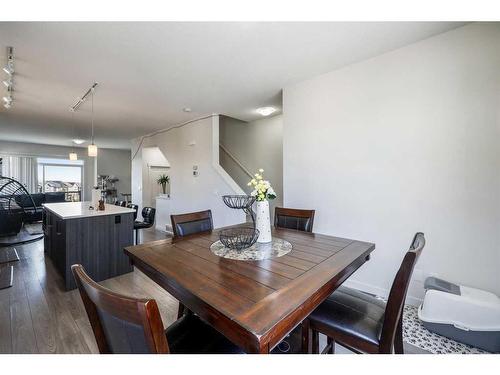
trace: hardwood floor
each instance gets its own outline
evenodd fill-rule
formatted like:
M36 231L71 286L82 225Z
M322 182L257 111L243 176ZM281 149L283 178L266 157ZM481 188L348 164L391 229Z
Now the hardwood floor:
M14 267L14 286L0 291L0 353L98 353L97 348L89 322L77 290L65 292L63 280L49 259L45 259L43 249L43 240L33 243L16 247L21 261L11 263ZM165 327L176 319L179 302L139 271L134 272L104 281L103 285L115 291L135 296L156 298ZM142 238L146 241L164 238L164 233L144 230Z

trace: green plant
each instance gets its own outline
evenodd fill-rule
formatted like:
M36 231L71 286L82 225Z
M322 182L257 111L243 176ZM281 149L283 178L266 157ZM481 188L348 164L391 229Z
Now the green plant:
M166 184L169 183L170 179L171 178L167 175L163 174L164 175L160 175L157 180L157 183L162 186L163 195L164 194L166 194Z

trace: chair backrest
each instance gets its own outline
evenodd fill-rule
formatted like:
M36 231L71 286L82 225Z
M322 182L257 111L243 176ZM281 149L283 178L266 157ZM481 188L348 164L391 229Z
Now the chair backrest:
M192 234L211 231L213 228L213 223L211 210L182 214L176 215L171 215L171 220L174 237L181 237Z
M123 207L126 207L127 202L123 200L117 200L115 203L115 205Z
M312 232L315 212L315 210L296 209L276 207L275 210L274 226L282 228L293 229L308 232Z
M157 304L154 299L138 299L125 296L115 293L99 285L88 276L81 265L72 265L72 271L94 333L100 354L118 353L126 354L169 353L167 340Z
M156 209L152 207L143 207L141 215L142 213L143 220L144 222L152 225L153 224L155 219L155 215Z
M138 212L138 205L132 203L128 203L127 206L127 208L134 209L135 211L134 216L134 220L138 219L137 218Z
M391 352L393 345L397 326L402 318L403 309L407 293L413 270L425 245L425 238L423 233L417 232L414 237L410 247L405 256L392 284L387 302L383 325L380 342L381 349L385 352Z

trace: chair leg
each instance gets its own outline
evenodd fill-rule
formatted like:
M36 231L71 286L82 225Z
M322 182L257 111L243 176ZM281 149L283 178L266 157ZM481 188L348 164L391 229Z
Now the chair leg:
M328 349L326 353L329 354L334 354L335 352L335 342L333 338L329 337L327 337L327 347Z
M403 333L402 323L403 321L403 315L401 312L401 316L398 322L396 329L394 343L394 352L397 354L404 354Z
M302 323L301 327L302 329L302 353L304 354L308 354L312 351L310 351L311 347L311 341L310 343L311 333L310 324L308 319L305 319Z
M314 354L319 354L319 332L313 329L312 332L312 344L311 353Z
M138 229L135 229L135 245L138 245Z
M179 303L177 319L180 319L184 314L186 309L184 305L180 302Z

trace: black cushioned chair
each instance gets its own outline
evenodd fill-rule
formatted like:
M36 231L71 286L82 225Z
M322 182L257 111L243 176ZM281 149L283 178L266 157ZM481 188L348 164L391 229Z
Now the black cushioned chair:
M312 232L315 213L315 210L310 210L298 209L275 207L275 214L274 223L275 227L282 228L293 229L308 232Z
M206 210L197 212L175 215L171 215L171 222L174 238L182 237L198 233L207 232L213 230L213 223L211 210ZM178 318L181 318L184 314L188 314L190 313L183 304L179 303Z
M213 223L211 210L204 211L190 213L175 215L171 215L172 229L175 237L181 237L189 235L203 232L207 232L213 230Z
M219 354L242 353L241 349L232 343L217 331L194 314L186 315L176 321L165 331L156 301L152 299L139 299L118 294L99 285L88 276L81 265L72 265L72 271L94 333L100 354L159 354L163 353L184 354L201 354L205 353Z
M152 227L154 223L155 217L155 212L156 212L155 208L149 207L144 207L142 210L141 214L143 219L143 221L135 221L134 224L134 229L136 232L136 244L138 244L138 241L139 229L144 229Z
M405 256L393 282L387 302L373 295L341 286L313 311L303 324L303 343L309 343L309 334L312 334L312 353L319 353L319 332L327 335L327 346L322 353L333 353L335 342L357 353L392 353L403 354L402 324L404 304L409 284L414 267L425 245L424 233L416 233L410 247Z
M133 209L135 210L134 217L134 222L137 218L138 212L138 205L130 203L128 203L127 206L127 208Z
M115 203L116 206L126 207L127 206L127 202L124 200L117 200Z

